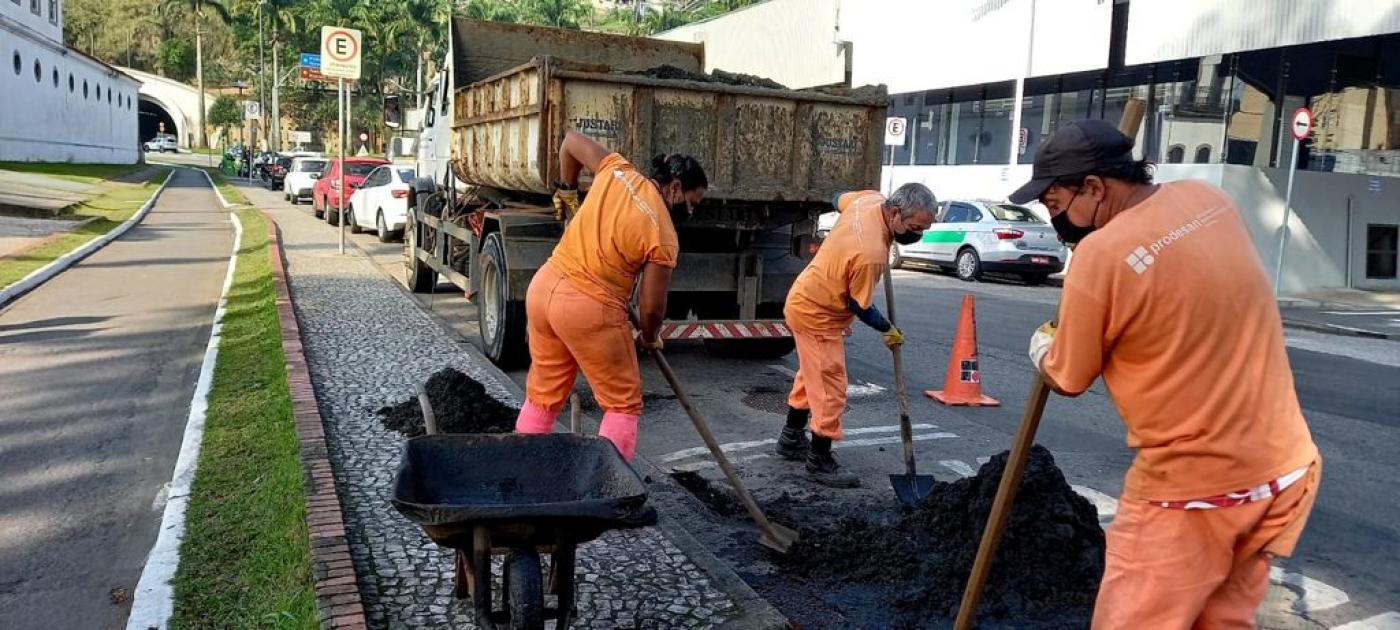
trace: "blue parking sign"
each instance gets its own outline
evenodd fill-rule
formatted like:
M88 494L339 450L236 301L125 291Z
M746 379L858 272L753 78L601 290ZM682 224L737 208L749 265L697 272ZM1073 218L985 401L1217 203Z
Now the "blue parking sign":
M313 68L321 68L321 57L319 54L307 53L300 53L300 64L302 67Z

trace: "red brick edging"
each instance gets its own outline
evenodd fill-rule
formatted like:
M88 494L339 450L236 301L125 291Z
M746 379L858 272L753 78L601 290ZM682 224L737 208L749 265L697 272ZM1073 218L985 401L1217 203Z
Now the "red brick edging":
M307 514L317 605L324 629L363 629L367 627L365 612L358 588L358 577L352 562L340 503L335 487L334 471L330 463L323 425L309 373L297 321L287 283L280 236L275 220L265 212L261 212L267 224L270 244L269 253L273 268L283 348L304 474Z

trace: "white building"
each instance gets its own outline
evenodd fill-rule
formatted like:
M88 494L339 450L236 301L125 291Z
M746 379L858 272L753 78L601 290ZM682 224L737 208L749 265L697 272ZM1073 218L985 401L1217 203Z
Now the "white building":
M1286 294L1329 288L1400 289L1396 251L1400 233L1400 0L771 0L661 37L705 42L708 67L772 77L800 88L808 83L785 77L848 75L852 85L885 84L891 93L890 115L908 118L910 131L885 175L894 184L923 181L941 197L1002 198L1026 179L1038 144L1064 122L1087 117L1118 121L1129 98L1145 100L1148 113L1137 137L1138 154L1156 162L1159 181L1198 177L1219 184L1241 204L1257 249L1270 268L1277 255L1291 142L1287 124L1297 107L1312 107L1319 123L1312 138L1302 142L1281 285Z
M141 156L137 133L138 81L112 67L63 44L62 0L0 0L0 161L29 161L95 163L133 163Z

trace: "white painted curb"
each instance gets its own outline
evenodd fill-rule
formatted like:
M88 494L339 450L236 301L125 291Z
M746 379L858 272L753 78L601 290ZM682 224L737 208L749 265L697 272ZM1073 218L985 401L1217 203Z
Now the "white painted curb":
M160 187L138 210L136 214L106 234L92 240L75 250L63 255L46 265L30 273L20 280L0 290L0 307L32 290L122 235L144 219L156 202L176 171L172 169Z
M173 579L179 564L180 547L184 536L186 511L200 453L213 374L217 359L227 298L235 273L238 253L241 246L242 226L235 212L229 214L235 235L226 275L213 319L211 331L189 413L180 451L169 487L157 540L149 554L136 588L127 625L128 630L147 630L153 628L166 628L173 613Z
M200 172L205 176L214 192L218 198L222 206L226 209L232 207L234 204L229 203L215 183L208 171L202 168L190 167L185 167Z

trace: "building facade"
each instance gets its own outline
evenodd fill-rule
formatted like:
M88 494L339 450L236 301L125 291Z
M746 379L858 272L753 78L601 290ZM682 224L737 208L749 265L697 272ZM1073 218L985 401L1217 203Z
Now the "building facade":
M802 72L834 74L848 65L852 85L885 84L891 93L890 115L908 119L910 132L884 175L895 185L913 180L929 184L939 196L1001 199L1029 175L1029 165L1040 143L1065 122L1086 117L1118 121L1129 98L1145 101L1148 112L1136 138L1138 154L1158 164L1159 181L1196 177L1217 183L1239 201L1260 255L1271 269L1279 251L1284 191L1293 142L1287 126L1295 109L1309 106L1318 122L1312 136L1300 144L1281 288L1284 293L1303 293L1329 288L1400 289L1396 256L1400 209L1400 0L1002 0L839 0L835 18L794 35L787 26L825 13L824 1L771 0L759 6L789 7L786 15L767 15L769 46L798 51L805 41L835 40L849 47L848 61L810 55L756 55L715 64L726 70L763 75L790 72L792 63L809 64ZM754 29L742 11L707 22L707 32Z
M139 81L118 70L63 44L63 0L0 0L0 95L0 161L28 161L98 163L134 163L140 156L137 126Z

